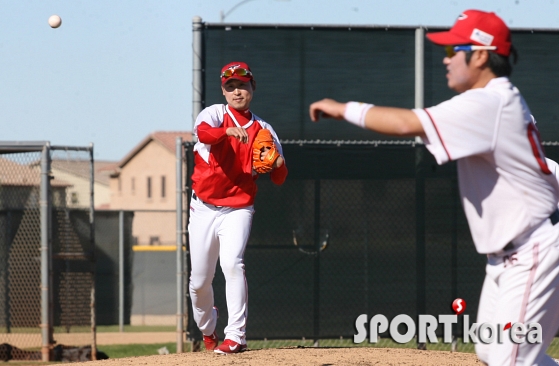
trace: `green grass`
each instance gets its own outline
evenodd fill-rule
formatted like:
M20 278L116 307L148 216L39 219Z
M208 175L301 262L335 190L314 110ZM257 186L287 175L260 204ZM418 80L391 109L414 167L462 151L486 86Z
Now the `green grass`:
M110 359L117 358L132 357L154 355L158 355L158 349L166 347L170 353L176 353L176 343L157 343L155 344L141 344L119 345L106 345L98 346L98 350L103 352L108 355Z
M138 326L124 325L124 332L175 332L177 328L174 326ZM119 332L119 325L111 325L109 326L97 326L97 333L106 332Z

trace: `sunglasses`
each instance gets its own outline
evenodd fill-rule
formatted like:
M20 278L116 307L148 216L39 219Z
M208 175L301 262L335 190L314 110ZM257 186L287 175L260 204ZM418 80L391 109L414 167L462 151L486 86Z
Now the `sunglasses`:
M498 48L495 46L488 46L468 45L461 45L457 46L445 46L445 49L447 57L452 58L457 52L462 51L469 52L479 50L495 50Z
M234 68L232 69L228 69L224 71L221 75L221 78L228 78L234 76L232 75L243 76L241 77L248 76L252 76L252 72L248 70L243 68Z

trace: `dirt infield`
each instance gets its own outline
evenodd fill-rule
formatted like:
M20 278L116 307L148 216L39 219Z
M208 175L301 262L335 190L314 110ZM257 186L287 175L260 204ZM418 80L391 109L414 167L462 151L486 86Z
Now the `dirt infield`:
M203 352L150 356L117 359L80 363L74 363L74 365L97 366L164 365L162 366L197 365L213 366L220 365L251 365L255 366L268 365L276 366L305 365L398 365L469 366L481 366L482 364L474 354L457 352L453 353L444 351L426 351L407 349L370 348L278 348L270 349L248 350L242 353L233 355L220 355L209 352Z

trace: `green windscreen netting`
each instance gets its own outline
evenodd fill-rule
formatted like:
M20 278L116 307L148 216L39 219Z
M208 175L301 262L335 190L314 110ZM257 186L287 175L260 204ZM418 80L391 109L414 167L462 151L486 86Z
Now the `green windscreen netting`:
M397 107L413 108L415 88L415 28L375 27L306 27L206 25L204 29L204 82L206 106L224 101L220 88L219 73L222 66L231 61L245 60L253 70L257 86L251 109L262 118L273 125L281 139L374 140L390 138L333 121L324 121L319 124L311 123L308 114L309 103L327 96L342 101L355 100ZM556 67L559 63L559 31L537 31L515 30L512 37L519 54L519 59L511 78L524 96L537 120L544 141L559 141L559 104L557 100L559 93L559 72ZM425 39L424 103L426 107L440 103L455 94L446 87L446 71L442 62L444 50ZM426 29L427 32L441 29Z

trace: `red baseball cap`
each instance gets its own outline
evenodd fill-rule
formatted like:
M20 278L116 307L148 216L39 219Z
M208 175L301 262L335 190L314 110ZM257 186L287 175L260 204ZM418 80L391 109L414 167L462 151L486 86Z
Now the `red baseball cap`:
M249 66L245 63L236 61L237 62L231 62L225 65L221 70L221 75L220 73L221 82L223 86L228 80L235 79L246 82L253 80L253 76Z
M428 33L427 38L437 45L445 46L470 44L486 46L495 46L498 48L493 52L505 56L509 56L511 47L511 35L509 29L502 19L492 12L486 12L478 10L465 10L458 18L455 24L449 31L441 32Z

